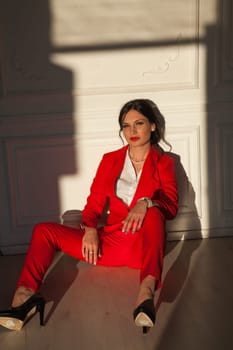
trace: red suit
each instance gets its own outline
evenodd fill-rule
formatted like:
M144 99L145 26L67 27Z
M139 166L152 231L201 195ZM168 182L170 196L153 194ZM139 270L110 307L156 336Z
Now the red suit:
M153 275L160 283L163 262L165 235L165 220L174 218L177 212L178 200L176 180L174 162L172 158L152 147L145 161L135 194L129 207L115 194L116 182L120 175L123 168L128 145L118 150L105 154L101 161L91 187L90 194L82 214L83 224L90 227L97 227L99 218L107 201L109 205L107 222L104 227L98 228L98 232L102 257L98 259L97 265L118 266L127 266L141 269L140 278L141 282L147 275ZM80 260L84 260L81 249L84 230L77 228L77 229L54 223L43 223L35 226L31 242L17 286L24 286L36 291L39 287L46 272L53 259L55 251L59 250ZM135 233L130 232L126 234L122 232L122 223L129 211L141 197L148 197L156 200L158 207L153 207L148 209L141 229Z

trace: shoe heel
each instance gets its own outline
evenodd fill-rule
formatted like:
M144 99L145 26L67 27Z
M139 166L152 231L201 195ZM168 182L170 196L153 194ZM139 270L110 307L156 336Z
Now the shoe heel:
M148 327L144 326L142 328L143 334L147 334L148 330Z
M39 311L40 325L43 326L44 326L44 316L45 302L43 301L42 303L38 304L37 309L38 313Z

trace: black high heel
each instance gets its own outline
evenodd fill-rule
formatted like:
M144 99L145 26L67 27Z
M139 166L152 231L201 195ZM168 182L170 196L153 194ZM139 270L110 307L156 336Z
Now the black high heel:
M40 325L44 325L44 315L45 301L43 297L37 294L33 294L32 296L21 305L17 307L11 307L10 309L6 310L0 311L0 325L12 330L21 330L21 329L28 318L33 314L37 312L39 312L40 320Z
M135 321L136 326L139 326L143 328L143 333L147 333L148 328L150 328L154 326L156 316L154 304L153 298L152 300L151 298L144 301L135 309L133 314L134 318L134 323Z

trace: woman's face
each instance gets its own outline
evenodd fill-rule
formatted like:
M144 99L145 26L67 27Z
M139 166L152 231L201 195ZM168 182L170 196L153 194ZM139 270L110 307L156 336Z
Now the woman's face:
M155 130L156 127L155 124L151 124L147 118L137 111L135 110L130 110L125 116L122 122L122 129L124 137L129 145L133 147L136 146L142 146L148 143L150 143L151 132Z

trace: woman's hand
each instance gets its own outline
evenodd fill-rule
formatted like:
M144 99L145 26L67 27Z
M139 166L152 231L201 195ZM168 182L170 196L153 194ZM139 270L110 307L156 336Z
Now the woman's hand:
M85 233L83 237L82 244L82 254L87 262L96 265L97 261L97 258L102 256L101 255L99 245L99 238L97 232L98 231L94 228L89 227L85 227Z
M135 205L129 212L123 223L122 231L126 233L127 233L130 231L134 232L140 230L141 226L142 228L143 221L147 211L147 205L146 201L138 201Z

